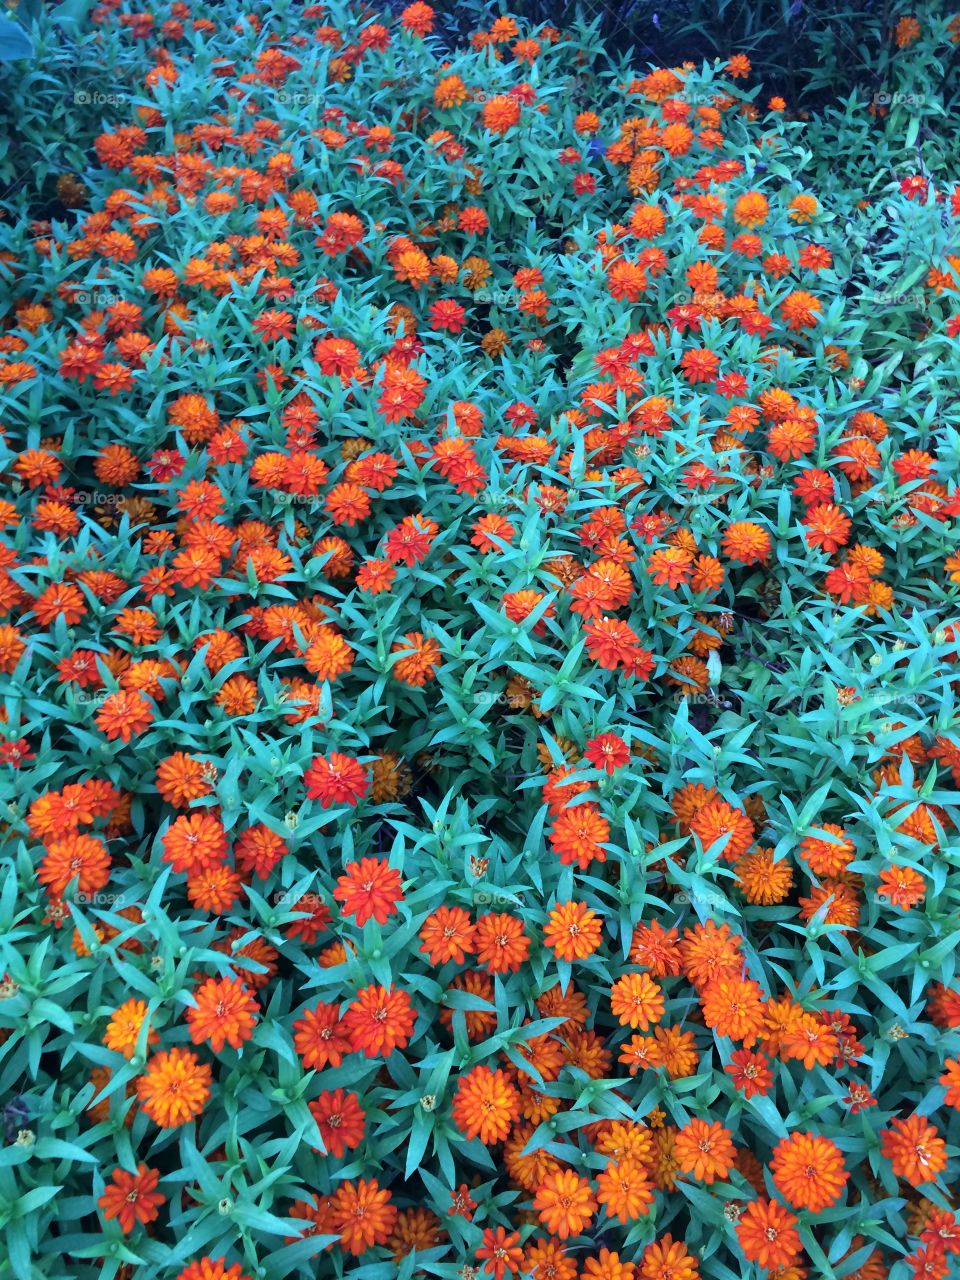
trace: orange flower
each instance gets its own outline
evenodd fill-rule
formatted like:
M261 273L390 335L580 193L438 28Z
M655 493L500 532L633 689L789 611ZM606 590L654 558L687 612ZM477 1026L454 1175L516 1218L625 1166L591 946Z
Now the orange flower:
M947 1166L946 1147L934 1126L927 1122L927 1118L917 1113L905 1119L893 1118L888 1128L881 1131L881 1149L883 1156L890 1160L895 1176L917 1187L934 1180Z
M944 1100L947 1105L956 1109L960 1110L960 1059L947 1059L944 1064L945 1071L939 1078L938 1083L946 1088L946 1092Z
M843 1155L831 1139L808 1133L795 1133L780 1141L774 1151L770 1167L777 1188L794 1208L807 1209L816 1214L836 1204L842 1196L849 1176L844 1167Z
M748 1261L755 1262L764 1270L771 1271L788 1266L801 1250L800 1238L796 1230L797 1219L776 1201L760 1198L748 1205L741 1215L736 1228L736 1233L742 1250Z
M617 1162L611 1162L597 1175L598 1186L597 1199L600 1205L605 1206L610 1218L616 1218L622 1225L648 1214L654 1198L654 1190L643 1166L635 1159L627 1157Z
M839 507L831 503L820 503L809 508L803 522L807 530L805 537L808 545L812 547L820 547L824 552L831 553L836 551L848 542L851 522Z
M186 1018L190 1028L191 1040L195 1045L208 1041L213 1052L220 1053L226 1043L236 1050L253 1035L259 1006L241 980L211 978L200 985L194 993L195 1005L187 1009Z
M814 326L817 316L822 310L822 304L815 296L805 291L794 291L785 297L780 305L781 313L789 329L796 331Z
M580 1177L572 1170L561 1169L547 1175L537 1191L533 1203L533 1207L548 1231L562 1240L581 1234L589 1224L598 1206L589 1181Z
M495 95L486 101L483 111L483 123L485 128L492 133L503 135L516 125L520 118L520 105L516 98L506 95Z
M748 1047L756 1041L763 1023L764 999L760 988L756 982L730 977L719 977L705 987L702 996L704 1022L718 1034L742 1042Z
M442 906L429 916L420 929L421 951L427 955L431 964L438 965L452 960L458 964L464 963L467 954L473 954L475 949L474 928L466 911L459 907L450 908Z
M754 523L748 522L738 522L728 526L723 536L722 545L724 553L730 558L746 565L765 562L769 556L771 548L770 538L766 531Z
M154 712L150 702L140 693L121 690L106 697L96 717L96 725L111 741L118 738L125 743L129 743L134 735L146 729L153 720Z
M159 1215L159 1207L167 1199L156 1191L160 1175L158 1170L148 1168L145 1163L140 1163L134 1175L118 1167L111 1173L112 1185L108 1184L97 1203L103 1214L105 1220L117 1219L123 1233L130 1233L138 1223L146 1224L155 1220Z
M611 1009L621 1024L646 1031L663 1017L665 1005L660 986L646 973L624 975L611 988Z
M477 1066L458 1081L453 1107L453 1119L459 1130L469 1139L478 1138L487 1146L504 1140L520 1114L520 1095L504 1071L498 1070L494 1072L483 1066Z
M347 1030L340 1021L340 1004L322 1004L313 1010L306 1010L300 1018L293 1023L295 1049L300 1056L305 1070L321 1069L327 1065L340 1067L343 1057L352 1051L352 1042Z
M357 993L355 1001L342 1015L341 1022L354 1050L364 1052L368 1057L387 1056L397 1048L405 1048L413 1031L416 1016L408 996L403 990L393 990L372 984Z
M209 811L201 811L178 817L165 834L162 840L164 850L163 861L170 863L176 873L191 875L218 867L226 861L228 850L227 838L222 822Z
M729 1131L719 1123L693 1118L676 1136L674 1152L680 1170L709 1185L719 1178L723 1179L733 1167L736 1153Z
M779 1052L784 1060L800 1060L808 1072L816 1065L825 1065L838 1057L839 1043L836 1035L829 1027L813 1014L801 1011L783 1030L780 1040ZM770 1012L768 1005L767 1018Z
M238 1262L227 1267L225 1257L215 1260L206 1256L197 1261L191 1262L176 1278L176 1280L249 1280L248 1276L242 1270L241 1266Z
M891 905L906 910L924 900L926 889L925 881L922 875L913 869L894 865L881 872L879 877L880 883L877 893L879 897L886 897Z
M174 1048L168 1051L160 1051L151 1058L144 1074L137 1078L136 1087L143 1111L161 1128L174 1128L190 1121L202 1112L210 1096L211 1069L189 1050Z
M799 853L816 876L835 877L840 875L855 857L855 846L847 836L845 829L837 824L824 822L820 824L817 830L834 839L823 838L820 836L808 835L801 842Z
M441 657L439 644L434 638L427 638L420 632L409 632L403 637L403 641L395 643L391 648L391 654L403 655L391 666L391 674L402 683L412 687L423 687L433 678Z
M518 972L527 958L530 947L530 939L525 935L522 921L507 913L490 913L480 918L475 926L474 945L478 962L491 973Z
M722 799L718 798L707 802L689 822L690 831L699 838L705 851L722 841L723 845L719 855L724 862L734 863L748 850L754 839L754 825L742 810L735 808Z
M606 862L606 851L600 846L609 839L609 825L597 806L591 802L567 807L558 816L549 834L549 843L564 865L575 863L582 870L587 870L591 861Z
M767 199L760 192L752 191L740 196L735 202L733 213L734 220L737 224L751 229L763 225L769 215L769 205Z
M548 923L544 931L544 944L555 952L559 960L584 959L596 951L601 942L601 922L596 913L581 902L559 903L551 910Z
M119 1006L111 1017L103 1037L103 1044L109 1049L121 1053L129 1060L134 1056L142 1025L147 1015L147 1005L145 1001L131 998ZM160 1040L157 1032L152 1029L148 1032L147 1045L154 1044Z
M397 1209L390 1203L391 1195L390 1190L382 1189L374 1178L368 1181L343 1181L331 1197L330 1214L332 1230L340 1235L342 1249L355 1256L364 1254L369 1248L386 1243L396 1223Z
M698 1263L687 1251L683 1243L674 1239L668 1232L659 1240L653 1242L645 1247L640 1264L639 1276L644 1280L699 1280L700 1273Z
M366 769L354 758L331 750L329 757L315 756L304 774L308 799L320 799L322 808L327 809L332 805L345 803L352 807L366 795L370 782Z
M166 802L180 808L188 808L193 800L209 794L212 788L211 781L216 775L216 771L197 758L182 752L175 752L161 761L156 770L156 790Z
M94 836L71 833L51 843L46 856L40 865L37 875L40 882L47 886L48 893L55 898L61 898L70 883L76 879L78 893L82 896L93 895L109 882L111 858L102 842Z
M353 862L347 865L345 872L338 880L332 897L343 904L342 915L355 917L356 924L361 927L372 918L381 925L397 912L397 903L403 899L400 873L383 859L364 858L359 862Z
M307 1105L319 1129L327 1153L339 1158L349 1149L355 1148L362 1140L365 1128L365 1114L355 1093L339 1088L333 1091L325 1091Z

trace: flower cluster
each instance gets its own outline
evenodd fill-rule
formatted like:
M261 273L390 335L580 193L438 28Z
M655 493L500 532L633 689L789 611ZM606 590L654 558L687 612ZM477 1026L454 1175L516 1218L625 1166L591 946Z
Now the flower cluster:
M317 1274L555 1280L944 1279L960 1264L960 984L954 968L959 935L960 717L955 709L960 641L960 187L900 109L863 116L896 163L849 177L824 142L841 110L808 124L751 87L748 57L624 72L582 24L563 31L495 14L461 46L423 0L380 14L358 4L195 11L179 0L145 11L103 0L84 39L109 68L138 67L134 91L94 140L88 168L41 219L13 194L0 240L6 298L0 348L0 764L7 795L0 891L0 1058L6 1137L0 1160L1 1226L14 1273L56 1276L66 1254L84 1279L268 1280ZM960 24L917 10L884 35L883 58L909 86L960 40Z

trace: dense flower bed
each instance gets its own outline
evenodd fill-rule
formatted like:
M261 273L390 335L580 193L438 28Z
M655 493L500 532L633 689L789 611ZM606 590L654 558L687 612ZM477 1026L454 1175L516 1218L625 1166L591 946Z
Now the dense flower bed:
M104 121L82 174L60 173L53 220L37 221L24 191L9 194L0 239L6 323L0 345L2 780L6 793L0 929L0 1275L147 1280L315 1276L666 1280L957 1275L960 1067L957 655L960 644L960 198L945 143L958 118L938 78L960 36L960 21L902 13L882 52L889 91L805 123L751 82L749 60L655 69L612 62L587 29L528 28L495 14L466 48L448 48L424 2L390 16L347 5L194 11L177 0L146 11L101 4L63 88Z

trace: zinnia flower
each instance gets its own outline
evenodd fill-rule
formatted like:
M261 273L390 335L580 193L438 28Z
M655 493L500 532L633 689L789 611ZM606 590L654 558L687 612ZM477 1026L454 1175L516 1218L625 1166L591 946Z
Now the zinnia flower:
M836 1204L840 1199L849 1176L844 1167L843 1156L837 1145L828 1138L808 1132L795 1133L780 1141L774 1151L770 1167L774 1182L781 1193L793 1207L817 1213Z
M116 1219L124 1233L130 1233L138 1223L146 1224L155 1220L159 1215L159 1207L167 1199L156 1191L160 1175L158 1170L148 1168L147 1164L140 1162L134 1175L118 1167L111 1174L112 1183L108 1184L97 1203L106 1220Z
M748 1261L755 1262L764 1270L771 1271L788 1266L801 1250L801 1242L796 1229L797 1219L778 1202L761 1197L748 1205L741 1215L736 1227L736 1234L743 1252Z
M598 1206L589 1181L580 1177L572 1169L560 1169L547 1175L537 1191L532 1205L549 1232L562 1240L581 1234L589 1224Z
M352 807L365 796L369 786L369 777L366 771L355 758L333 751L328 757L316 756L304 774L308 799L319 799L324 809L344 803Z
M371 918L381 925L398 910L396 905L403 897L399 872L384 860L364 857L361 861L348 864L343 875L338 880L333 895L335 899L343 904L342 910L343 916L355 916L357 926L361 927Z
M453 1104L453 1119L459 1130L469 1139L478 1138L486 1145L497 1143L506 1138L520 1113L520 1096L506 1073L500 1070L492 1071L484 1066L477 1066L458 1081Z
M186 1018L190 1028L192 1042L199 1045L206 1040L215 1053L220 1053L226 1043L236 1050L253 1035L259 1006L241 980L211 978L200 985L194 993L195 1005L187 1009Z
M354 1001L342 1015L341 1022L354 1050L362 1051L369 1057L388 1056L397 1048L404 1048L410 1040L416 1016L408 996L404 991L372 984L357 993Z
M144 1074L137 1078L136 1086L142 1109L160 1128L174 1128L188 1122L201 1113L210 1096L211 1069L189 1050L174 1048L168 1051L160 1051L151 1058Z

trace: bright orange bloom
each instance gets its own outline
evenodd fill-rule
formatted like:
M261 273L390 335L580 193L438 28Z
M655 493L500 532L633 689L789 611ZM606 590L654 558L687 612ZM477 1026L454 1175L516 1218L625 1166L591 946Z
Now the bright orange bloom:
M849 1176L845 1169L841 1151L831 1139L808 1133L795 1133L780 1141L774 1151L770 1167L777 1188L793 1207L817 1213L838 1203L844 1192L844 1188Z
M895 1176L917 1187L932 1181L947 1167L946 1148L935 1127L924 1116L914 1114L905 1119L895 1118L891 1120L889 1127L881 1131L881 1151L884 1157L890 1160Z
M122 1053L128 1060L133 1057L139 1037L143 1022L147 1015L147 1005L145 1001L134 998L126 1001L115 1010L109 1022L103 1037L103 1043L109 1049ZM152 1029L148 1032L147 1044L157 1043L159 1039L158 1033Z
M358 992L354 1002L342 1015L341 1022L354 1050L361 1051L368 1057L388 1056L397 1048L405 1048L413 1031L416 1015L406 992L373 984Z
M420 951L427 955L431 964L438 965L452 960L459 964L464 963L466 956L475 951L474 927L467 912L462 908L441 906L424 921L419 934L421 941Z
M191 1262L176 1278L176 1280L251 1280L242 1270L241 1266L238 1262L227 1267L225 1257L215 1260L205 1256L199 1260Z
M194 993L195 1005L187 1009L186 1018L190 1027L191 1039L194 1044L209 1043L212 1050L219 1054L226 1043L238 1050L253 1034L260 1007L240 980L210 978L199 986Z
M130 742L133 736L140 733L147 728L154 718L154 712L150 702L140 693L121 690L106 697L96 717L96 725L110 741L118 738L125 743Z
M322 1004L313 1010L307 1010L293 1025L295 1049L300 1056L305 1070L320 1069L327 1065L339 1068L345 1056L353 1050L352 1041L347 1029L342 1024L340 1018L340 1006Z
M883 870L879 877L880 885L877 890L878 896L887 898L891 905L906 910L923 901L926 891L926 885L923 875L911 868L893 865Z
M425 686L433 677L441 659L440 646L434 638L427 638L420 632L409 632L398 642L391 646L391 653L402 655L391 667L392 676L402 683L415 688Z
M507 1137L513 1124L520 1117L520 1096L509 1077L501 1070L493 1071L483 1066L478 1066L459 1079L453 1104L453 1119L459 1130L469 1139L479 1137L484 1144L489 1145L499 1142Z
M516 125L520 118L520 104L516 98L506 95L495 95L487 100L483 112L483 123L485 128L492 133L503 135Z
M796 1229L797 1219L778 1202L760 1198L748 1205L741 1215L736 1228L736 1233L742 1250L748 1261L757 1262L762 1269L769 1271L788 1266L801 1251L801 1242Z
M190 1121L202 1112L210 1096L211 1069L189 1050L174 1048L168 1051L159 1051L148 1062L145 1073L136 1079L136 1087L143 1111L161 1128L174 1128Z
M330 1216L333 1231L340 1235L342 1249L355 1256L363 1254L371 1247L384 1244L393 1230L397 1216L397 1208L390 1203L391 1195L389 1190L381 1189L375 1179L341 1182L331 1197Z
M549 843L564 865L575 863L582 870L587 870L591 861L605 862L607 852L600 846L609 839L609 825L597 806L591 802L567 807L557 817L549 834Z
M730 558L746 565L765 562L770 555L771 545L769 534L759 526L750 522L738 522L728 526L723 536L722 547L725 554Z
M166 802L180 808L188 808L192 801L211 793L211 776L216 776L204 762L197 758L182 752L175 752L160 762L156 771L156 790Z
M719 855L725 863L734 863L748 850L754 839L754 825L746 814L718 797L701 807L691 820L689 826L692 833L698 836L705 851L722 841L723 845Z
M477 922L474 933L474 946L478 963L492 973L518 972L528 957L531 940L525 935L522 921L507 913L491 913L481 917Z
M93 895L109 882L111 858L101 840L91 835L68 833L62 839L52 841L37 873L37 877L53 898L60 898L72 881L76 880L78 893L82 896Z
M477 1259L484 1262L483 1273L491 1273L494 1280L503 1280L505 1275L518 1273L524 1261L524 1253L519 1243L520 1237L518 1232L509 1232L502 1226L484 1229L481 1246L476 1252Z
M397 912L397 903L403 899L400 874L398 870L389 866L386 860L367 857L347 865L345 872L338 880L332 896L342 904L342 914L348 917L353 916L357 925L361 927L372 918L381 925Z
M304 774L308 799L319 799L324 810L335 804L357 805L358 800L366 796L370 780L366 770L355 758L333 751L328 757L316 756Z
M167 1199L156 1191L160 1175L158 1170L148 1168L145 1163L140 1163L134 1175L118 1167L112 1172L112 1183L107 1185L97 1203L103 1214L105 1220L116 1219L124 1233L130 1233L138 1223L146 1224L155 1220L159 1215L159 1207Z
M944 1064L945 1069L943 1074L939 1077L938 1083L946 1088L946 1092L944 1100L947 1105L956 1109L960 1110L960 1059L947 1059Z
M598 1185L597 1198L599 1204L605 1206L610 1218L616 1218L621 1224L625 1224L649 1213L654 1197L654 1190L643 1166L635 1159L627 1157L617 1162L611 1162L597 1176Z
M614 984L611 991L611 1009L621 1024L646 1031L663 1017L665 1007L661 987L646 973L624 975Z
M596 913L581 902L557 903L551 911L548 923L544 931L544 944L553 950L559 959L568 961L585 958L594 953L600 945L601 935L601 922Z
M228 850L226 834L222 822L210 811L203 810L178 817L162 838L164 851L163 860L171 864L175 873L191 875L218 867L226 861Z
M355 1093L339 1089L322 1092L319 1097L307 1105L319 1129L327 1153L339 1158L348 1150L357 1147L363 1139L365 1127L365 1114Z
M532 1205L548 1231L562 1240L581 1234L589 1224L598 1206L589 1181L580 1177L573 1170L561 1169L547 1175L537 1191Z
M641 1280L699 1280L700 1273L698 1263L687 1251L683 1243L674 1239L668 1232L662 1238L647 1245L644 1249L638 1273Z
M719 1178L724 1179L733 1166L736 1154L729 1130L717 1122L710 1122L694 1117L676 1136L674 1152L680 1170L709 1185Z
M705 987L702 996L703 1019L717 1034L742 1042L748 1047L755 1042L763 1025L764 997L758 983L731 976L719 977Z

